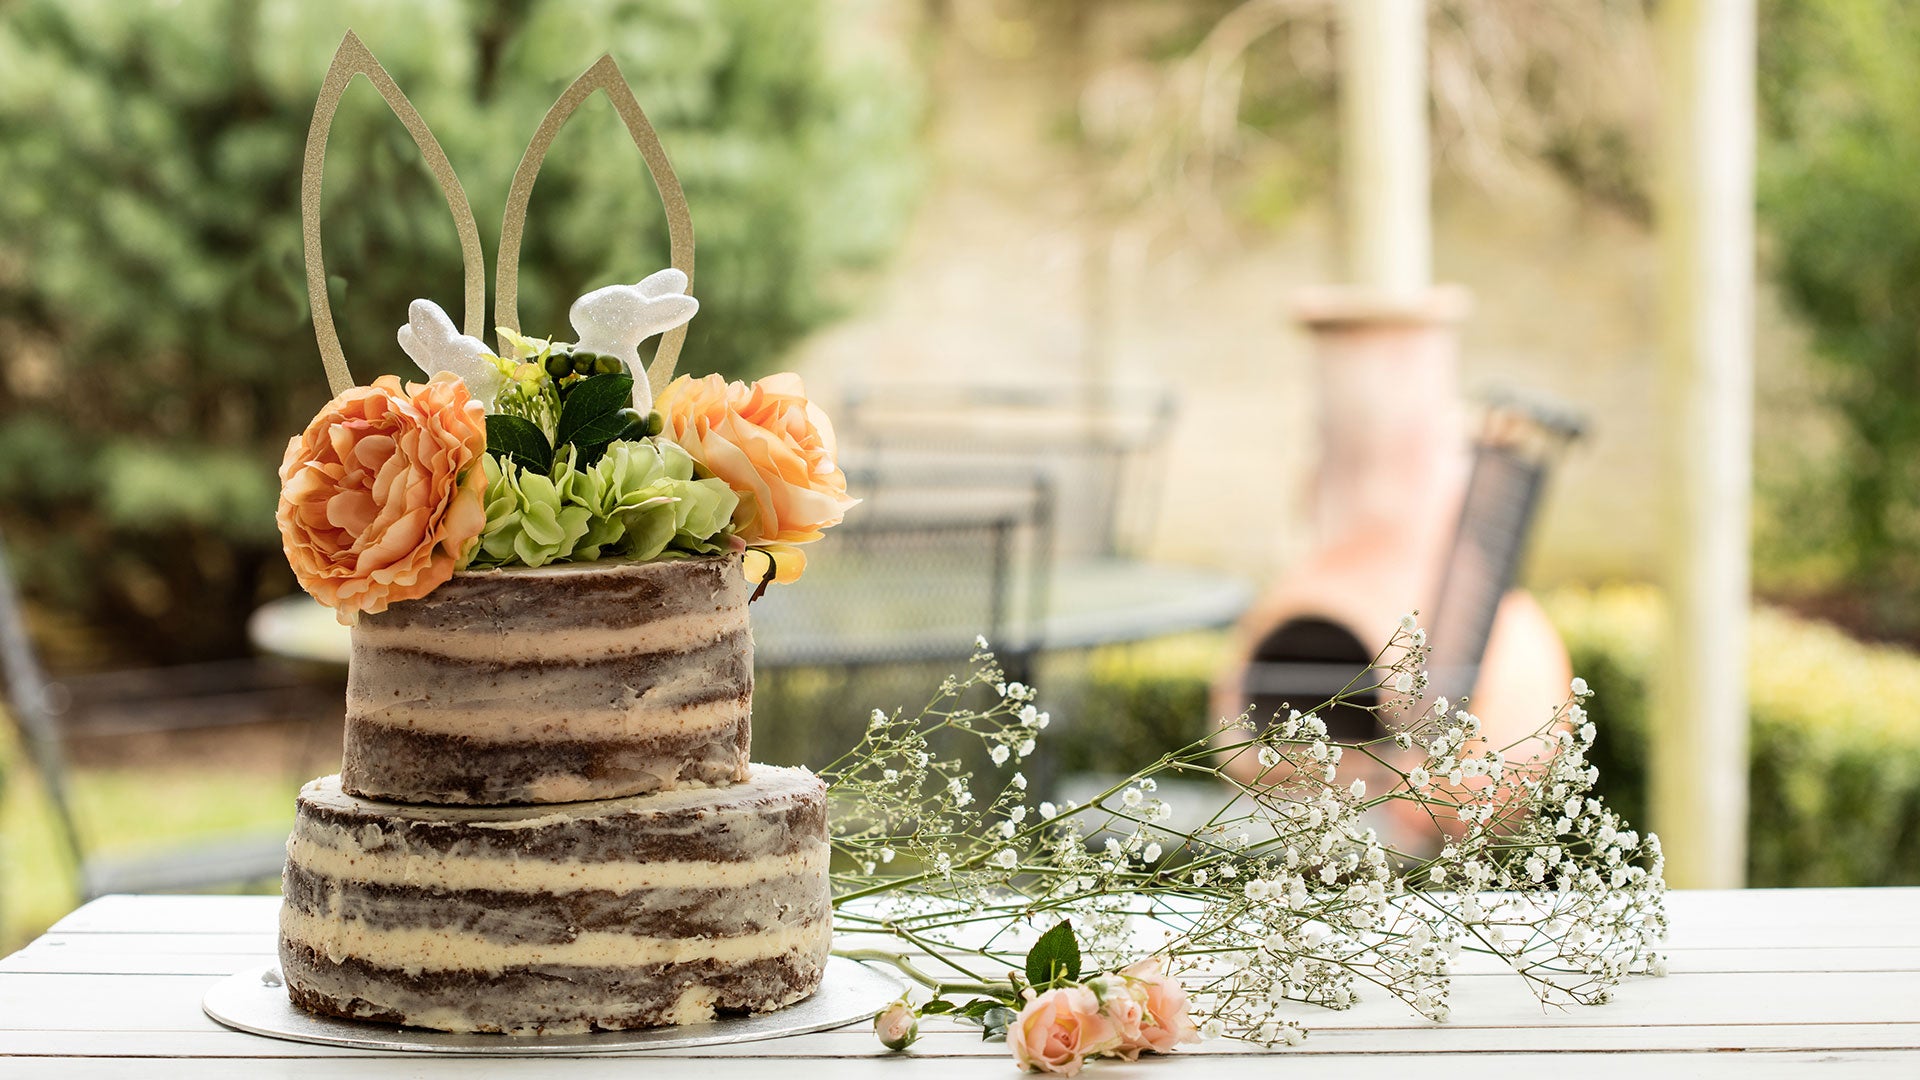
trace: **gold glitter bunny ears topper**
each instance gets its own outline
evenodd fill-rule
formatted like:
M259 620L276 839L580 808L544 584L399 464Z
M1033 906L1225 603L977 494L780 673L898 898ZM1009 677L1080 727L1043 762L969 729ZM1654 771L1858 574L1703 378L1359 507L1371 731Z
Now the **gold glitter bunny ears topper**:
M482 338L485 309L485 262L473 213L453 167L422 117L358 36L349 31L335 53L317 100L306 146L301 193L306 272L316 338L332 392L337 395L354 385L334 324L328 295L321 236L321 196L326 144L335 113L351 80L364 74L409 132L446 198L460 242L464 271L463 333ZM537 174L556 135L579 106L596 91L604 91L641 152L660 195L668 221L671 265L687 275L689 293L694 266L693 228L686 198L656 133L611 55L604 55L567 88L539 125L512 179L503 220L495 283L498 325L518 333L518 271L525 219ZM651 387L660 388L670 381L687 332L684 324L665 332L646 375Z

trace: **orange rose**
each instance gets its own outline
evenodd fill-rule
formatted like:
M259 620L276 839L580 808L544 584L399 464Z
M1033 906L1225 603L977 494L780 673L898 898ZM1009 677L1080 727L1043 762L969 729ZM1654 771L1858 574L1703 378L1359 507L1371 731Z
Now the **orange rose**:
M442 372L427 383L403 387L397 376L383 376L370 386L350 388L327 405L300 436L291 439L280 469L282 489L277 518L286 555L302 587L350 624L360 612L381 613L390 603L423 597L451 577L484 527L486 476L479 463L486 447L484 408L453 374Z
M1102 1014L1100 1002L1092 991L1079 985L1049 990L1030 999L1006 1031L1007 1044L1016 1064L1030 1071L1075 1076L1082 1068L1086 1059L1113 1049L1119 1044L1119 1034L1112 1023Z
M807 399L799 376L789 373L766 377L751 385L713 375L697 380L684 376L674 381L657 397L654 407L663 414L666 433L708 471L725 481L741 498L733 517L737 536L748 545L796 545L819 539L826 528L836 525L858 500L847 497L846 478L835 462L835 439L827 416Z

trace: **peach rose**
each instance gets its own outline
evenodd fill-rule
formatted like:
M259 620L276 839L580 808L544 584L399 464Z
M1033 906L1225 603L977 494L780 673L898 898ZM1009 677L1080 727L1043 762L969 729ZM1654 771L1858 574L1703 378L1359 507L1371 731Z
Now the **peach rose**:
M350 624L361 612L378 613L394 602L422 597L451 577L484 527L486 475L479 465L486 446L485 411L456 376L442 372L426 383L403 387L397 376L383 376L370 386L350 388L329 403L289 445L279 472L282 488L277 517L285 552L301 586Z
M1112 1053L1129 1061L1136 1060L1140 1052L1147 1047L1143 1039L1143 1026L1149 1022L1144 987L1122 977L1108 976L1093 980L1088 984L1100 1000L1102 1012L1114 1027L1118 1043Z
M663 415L666 435L686 450L703 468L722 479L741 497L733 518L736 534L748 545L795 545L819 539L825 529L837 524L858 500L847 497L846 478L835 462L835 437L825 413L807 399L800 377L785 372L752 383L728 382L716 373L697 380L684 375L665 387L653 405Z
M1143 1005L1146 1014L1136 1031L1127 1034L1122 1048L1135 1056L1144 1049L1166 1054L1180 1044L1198 1042L1198 1031L1190 1016L1187 996L1179 981L1166 975L1161 958L1151 957L1124 968L1119 974L1127 983L1133 997Z
M1111 1021L1102 1014L1100 1002L1092 991L1080 985L1047 990L1028 1001L1005 1034L1015 1063L1030 1071L1075 1076L1088 1059L1118 1046L1119 1035Z

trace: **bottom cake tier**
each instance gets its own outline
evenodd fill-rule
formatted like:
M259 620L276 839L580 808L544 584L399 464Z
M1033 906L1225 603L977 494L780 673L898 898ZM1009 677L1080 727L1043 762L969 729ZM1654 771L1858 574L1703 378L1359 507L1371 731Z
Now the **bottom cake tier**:
M581 803L489 808L404 806L345 795L336 775L316 780L302 790L285 873L279 949L284 977L295 1004L318 1014L459 1032L570 1033L700 1022L721 1013L770 1012L817 990L831 945L825 786L806 770L755 765L742 784Z

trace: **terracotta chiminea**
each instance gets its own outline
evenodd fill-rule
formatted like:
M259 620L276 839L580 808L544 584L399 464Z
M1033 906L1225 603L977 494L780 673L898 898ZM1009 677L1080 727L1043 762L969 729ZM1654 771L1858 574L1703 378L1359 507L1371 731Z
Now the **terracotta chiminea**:
M1440 287L1406 299L1348 287L1314 290L1296 308L1301 322L1315 337L1322 450L1312 492L1313 550L1259 601L1239 625L1229 664L1214 686L1214 715L1237 715L1253 704L1255 719L1268 720L1284 700L1304 711L1324 700L1363 669L1409 611L1432 617L1459 520L1471 462L1457 380L1457 327L1471 305L1464 289ZM1494 746L1504 746L1538 729L1566 695L1571 673L1564 647L1539 606L1522 591L1501 598L1470 702ZM1380 733L1370 713L1350 708L1324 715L1337 737L1362 738ZM1275 685L1261 676L1278 669L1292 674L1292 685ZM1232 764L1259 773L1249 754ZM1354 777L1365 776L1355 754L1348 756ZM1386 777L1367 777L1372 790Z

